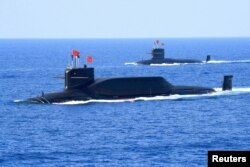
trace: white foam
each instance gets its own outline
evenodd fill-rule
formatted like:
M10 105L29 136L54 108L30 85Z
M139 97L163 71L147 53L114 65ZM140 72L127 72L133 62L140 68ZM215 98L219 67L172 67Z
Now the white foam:
M140 97L131 99L127 99L109 100L100 100L94 99L86 101L71 101L60 103L54 103L52 104L67 105L75 105L93 103L111 103L130 102L140 101L158 100L169 100L186 99L199 98L206 97L221 96L236 95L248 93L250 93L250 87L244 87L242 88L233 88L232 91L222 91L222 89L220 88L214 88L216 92L211 93L207 94L195 95L176 95L164 96L146 97Z
M249 63L250 61L250 60L230 60L232 61L226 60L211 60L207 62L205 61L202 62L205 63L210 64L214 64L229 63Z
M24 102L26 100L20 99L18 99L16 100L13 101L17 103L20 102Z
M123 64L127 65L138 65L138 63L134 62L128 62Z
M152 66L177 66L181 65L196 64L201 64L199 65L208 64L216 64L231 63L250 63L250 60L211 60L207 62L206 61L202 61L202 63L176 63L170 64L166 63L156 64L149 64Z
M176 63L170 64L166 63L156 64L150 64L150 66L177 66L191 64L201 64L199 65L208 64L216 64L231 63L250 63L250 60L211 60L207 62L206 61L202 61L202 63ZM138 65L138 63L134 62L129 62L125 63L125 65Z

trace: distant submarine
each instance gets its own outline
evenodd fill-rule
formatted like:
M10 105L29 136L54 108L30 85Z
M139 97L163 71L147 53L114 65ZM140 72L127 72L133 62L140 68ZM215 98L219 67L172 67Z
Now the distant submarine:
M142 60L135 63L143 65L160 64L172 64L176 63L180 64L193 63L204 63L204 62L200 60L190 59L179 59L165 58L165 51L163 47L164 47L164 43L163 43L158 40L157 39L154 43L154 46L151 53L152 57L153 58L146 60ZM207 62L211 60L211 56L209 55L207 55L206 59L206 63Z
M180 95L193 94L205 94L215 92L215 90L211 88L207 87L189 86L177 86L173 85L167 81L162 77L158 76L148 77L121 77L101 78L95 79L94 74L94 68L88 67L85 64L84 67L79 67L79 52L73 51L72 58L72 65L66 68L65 73L65 82L64 91L60 92L41 94L43 95L27 99L24 101L39 103L44 103L48 104L53 103L60 103L70 101L85 101L93 99L101 99L110 100L127 99L141 97L168 96L176 94ZM230 75L224 77L223 90L232 90L232 76Z

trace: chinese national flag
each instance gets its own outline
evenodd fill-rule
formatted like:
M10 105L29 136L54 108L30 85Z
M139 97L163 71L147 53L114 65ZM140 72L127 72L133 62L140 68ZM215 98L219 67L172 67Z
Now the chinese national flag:
M87 61L88 63L92 63L93 61L93 57L89 56L87 56Z
M80 56L80 52L76 50L73 50L72 53L73 56L79 57Z

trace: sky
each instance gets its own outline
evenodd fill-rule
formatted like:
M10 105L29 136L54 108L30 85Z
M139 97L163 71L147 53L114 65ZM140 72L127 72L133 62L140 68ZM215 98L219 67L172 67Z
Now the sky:
M160 38L170 38L175 37L179 38L192 37L250 37L250 0L0 0L0 38Z

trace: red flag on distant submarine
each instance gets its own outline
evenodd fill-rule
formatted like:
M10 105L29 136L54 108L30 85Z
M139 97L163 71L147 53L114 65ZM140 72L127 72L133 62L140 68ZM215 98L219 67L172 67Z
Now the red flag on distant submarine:
M88 63L92 63L93 61L93 57L91 56L87 56L87 61Z
M80 52L76 50L73 50L72 53L73 56L78 57L80 56Z

